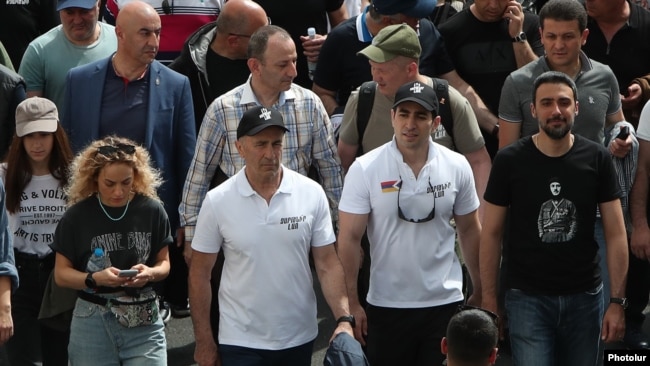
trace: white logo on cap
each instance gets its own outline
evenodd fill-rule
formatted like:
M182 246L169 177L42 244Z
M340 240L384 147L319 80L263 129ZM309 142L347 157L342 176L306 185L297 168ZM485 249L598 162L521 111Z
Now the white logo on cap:
M421 92L424 87L419 84L421 83L414 83L413 88L412 86L409 90L417 94Z
M271 112L266 109L267 108L263 108L261 109L261 113L259 116L260 119L268 120L271 119Z

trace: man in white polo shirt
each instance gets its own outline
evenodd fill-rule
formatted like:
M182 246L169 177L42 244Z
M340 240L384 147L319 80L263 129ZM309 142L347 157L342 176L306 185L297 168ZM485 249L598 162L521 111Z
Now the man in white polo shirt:
M284 135L288 131L279 112L259 106L245 111L238 125L236 147L245 162L244 169L208 193L200 210L192 243L192 263L189 276L189 292L196 343L195 360L201 365L214 365L219 357L223 366L251 366L272 364L310 366L313 342L317 335L316 301L309 262L310 249L323 292L338 324L333 334L344 332L353 335L354 318L350 316L343 269L334 247L335 240L327 197L319 184L281 165ZM217 349L210 323L210 306L211 298L210 275L220 249L224 251L225 260L219 293L220 316Z
M391 141L358 158L351 166L346 176L339 211L340 232L338 237L339 255L345 269L351 310L357 321L355 336L362 343L367 340L367 355L371 365L440 365L445 357L437 350L445 333L448 322L463 299L461 266L454 249L455 231L449 220L455 219L461 249L476 293L480 293L480 281L478 275L478 248L480 229L477 211L479 203L470 166L463 156L433 142L430 136L440 123L438 112L438 99L433 89L419 80L402 85L397 91L391 113L394 136ZM356 290L361 238L366 228L370 245L371 270L366 312L360 305Z

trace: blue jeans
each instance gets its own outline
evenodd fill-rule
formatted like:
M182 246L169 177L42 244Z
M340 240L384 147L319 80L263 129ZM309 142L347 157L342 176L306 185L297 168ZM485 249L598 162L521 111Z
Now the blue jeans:
M604 308L601 285L592 291L570 295L556 296L531 295L516 289L510 289L506 291L505 305L509 324L513 366L595 366L598 358L599 342Z
M166 341L164 330L164 325L161 318L151 325L127 328L119 324L114 314L105 307L78 298L73 314L68 352L71 365L120 366L163 366L167 366Z
M222 366L282 366L286 365L299 366L310 366L311 362L314 340L304 344L287 349L277 350L271 350L257 349L231 345L219 345L219 352Z

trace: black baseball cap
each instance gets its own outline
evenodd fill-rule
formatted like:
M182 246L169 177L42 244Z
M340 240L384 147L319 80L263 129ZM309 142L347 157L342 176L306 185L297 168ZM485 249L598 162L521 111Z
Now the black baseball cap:
M433 88L421 82L417 81L415 82L410 82L401 86L398 90L395 96L395 101L392 108L395 109L400 104L404 102L409 101L417 103L432 113L437 114L438 108L439 108L437 96Z
M243 115L237 129L237 140L243 136L252 136L257 134L266 128L274 126L282 128L286 132L290 131L284 126L282 115L277 111L273 109L259 106L257 106L246 111Z

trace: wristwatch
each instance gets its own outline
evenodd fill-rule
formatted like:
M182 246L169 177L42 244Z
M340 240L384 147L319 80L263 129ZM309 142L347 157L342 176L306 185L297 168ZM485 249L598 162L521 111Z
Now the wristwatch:
M610 303L613 303L621 305L623 309L627 309L628 305L628 299L626 298L616 298L612 297L611 299L610 297Z
M88 273L86 277L85 282L86 287L90 289L94 289L97 288L97 284L93 277L92 278L93 273Z
M527 38L527 37L526 33L522 31L513 38L511 38L512 42L517 42L521 43L526 42Z
M353 328L356 326L356 322L354 316L352 315L346 315L339 317L336 322L337 324L341 322L349 322L352 328Z

